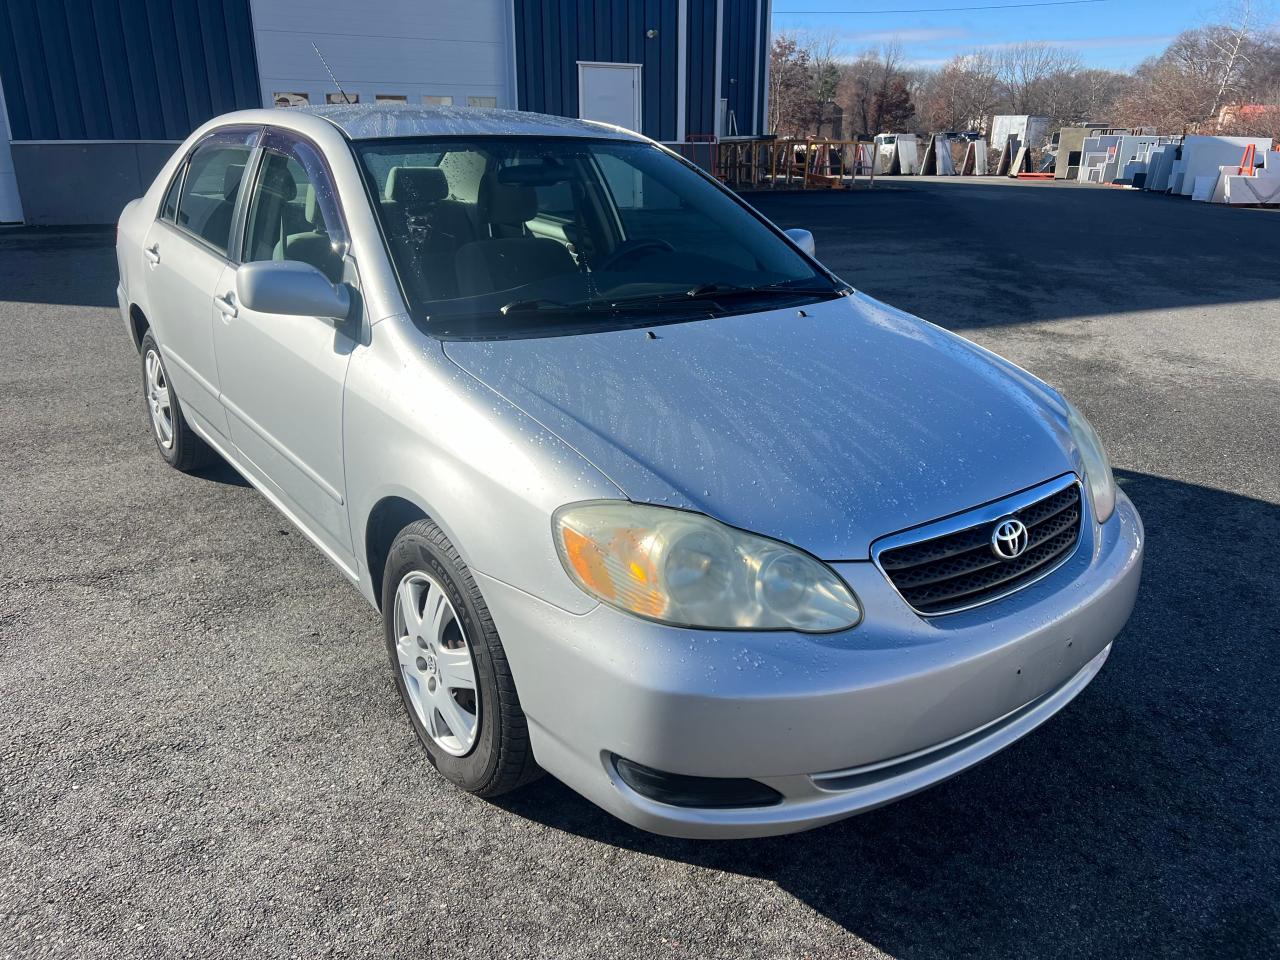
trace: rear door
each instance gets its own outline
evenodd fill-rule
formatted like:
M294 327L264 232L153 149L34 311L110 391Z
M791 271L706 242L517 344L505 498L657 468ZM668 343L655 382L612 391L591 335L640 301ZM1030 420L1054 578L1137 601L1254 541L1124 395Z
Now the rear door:
M579 115L581 119L610 123L629 130L639 131L641 127L641 64L579 62Z
M228 268L217 283L218 318L213 327L222 398L233 442L248 466L278 494L289 510L345 567L355 568L347 517L341 424L344 381L358 326L321 318L256 312L235 301L235 268ZM316 267L334 283L344 280L348 236L331 175L318 149L308 141L280 130L268 130L262 139L260 160L246 199L241 259L245 263L268 260L296 260Z
M239 128L215 132L198 144L171 183L159 215L150 228L143 243L149 320L165 360L169 377L189 419L217 440L226 438L227 426L219 399L219 381L213 346L214 292L221 274L227 268L244 174L258 136L258 129Z

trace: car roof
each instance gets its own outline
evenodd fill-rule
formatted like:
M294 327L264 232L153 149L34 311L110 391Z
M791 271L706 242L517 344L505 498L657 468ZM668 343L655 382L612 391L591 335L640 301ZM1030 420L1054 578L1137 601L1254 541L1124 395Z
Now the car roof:
M371 104L336 104L283 108L279 112L287 115L304 113L325 119L337 127L351 140L399 137L493 135L609 138L644 141L644 136L607 124L515 110L410 104L401 102L378 102Z

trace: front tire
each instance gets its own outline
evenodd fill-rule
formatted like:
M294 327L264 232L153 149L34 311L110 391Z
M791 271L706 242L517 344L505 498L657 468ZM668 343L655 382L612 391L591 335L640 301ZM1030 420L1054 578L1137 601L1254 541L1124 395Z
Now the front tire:
M402 530L391 547L383 576L382 603L386 644L398 691L414 729L432 764L452 783L477 796L493 797L517 788L541 775L529 743L528 730L503 648L483 598L465 564L442 531L430 520L419 520Z
M163 359L154 335L148 330L140 344L144 398L153 438L161 455L174 468L184 472L194 471L210 464L216 457L215 453L190 427L186 420L177 397L173 391Z

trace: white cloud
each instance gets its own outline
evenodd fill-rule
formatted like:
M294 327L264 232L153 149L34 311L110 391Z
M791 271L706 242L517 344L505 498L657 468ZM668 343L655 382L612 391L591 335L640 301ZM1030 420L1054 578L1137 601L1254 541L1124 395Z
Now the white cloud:
M963 38L969 36L969 31L964 28L919 28L913 29L858 32L841 31L840 40L857 43L875 43L899 41L903 43L916 43Z
M1073 39L1035 39L1024 41L1013 41L982 44L980 49L993 50L1007 49L1025 43L1042 43L1059 48L1075 50L1084 50L1110 48L1119 48L1167 44L1174 39L1174 35L1138 35L1134 36L1109 36Z

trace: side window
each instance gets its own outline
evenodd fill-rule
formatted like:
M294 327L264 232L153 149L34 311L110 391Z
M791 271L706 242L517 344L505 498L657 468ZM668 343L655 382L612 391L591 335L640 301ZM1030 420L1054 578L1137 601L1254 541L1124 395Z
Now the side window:
M247 163L258 133L254 131L228 131L215 134L204 141L192 154L179 196L176 218L177 223L224 254L228 251L235 207Z
M618 157L601 151L597 158L601 172L620 211L637 210L674 210L679 208L680 202L676 194L650 176Z
M161 219L171 223L177 223L178 194L183 182L183 178L187 165L185 160L179 166L173 177L164 199L161 210Z
M340 282L347 235L331 177L317 150L307 142L273 131L264 138L262 160L250 200L245 236L244 261L287 260L306 262L316 267L333 282Z
M681 164L667 161L653 148L632 149L596 150L598 169L616 209L626 240L651 239L661 241L675 250L693 253L715 250L717 259L746 270L761 270L761 263L755 251L744 244L744 237L725 232L723 225L729 216L740 217L731 199L705 190L694 173ZM686 195L699 196L698 203L685 203ZM725 211L725 219L715 216L719 210Z

